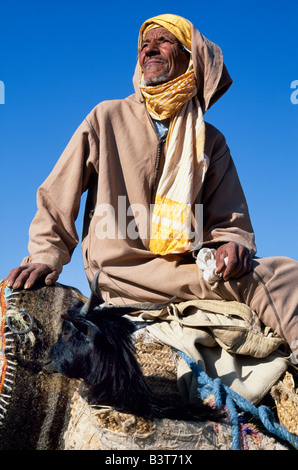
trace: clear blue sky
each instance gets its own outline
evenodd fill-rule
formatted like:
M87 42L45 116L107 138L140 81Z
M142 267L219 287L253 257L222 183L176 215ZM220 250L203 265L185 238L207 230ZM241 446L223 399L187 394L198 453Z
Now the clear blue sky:
M160 13L175 13L190 19L204 35L221 46L226 64L234 82L228 93L206 114L205 119L215 125L225 134L237 167L246 194L255 231L259 256L283 255L298 259L297 177L298 173L298 104L291 103L291 83L298 79L298 36L297 32L298 2L259 0L170 1L154 2L82 0L32 0L22 1L0 0L0 80L5 84L5 104L0 104L0 150L1 166L0 193L1 199L0 280L27 255L28 229L36 210L35 196L37 188L50 172L76 128L93 107L102 100L126 97L133 92L132 77L136 62L138 29L144 20ZM71 263L64 270L59 282L79 287L87 296L89 292L78 246ZM76 226L81 234L83 209Z

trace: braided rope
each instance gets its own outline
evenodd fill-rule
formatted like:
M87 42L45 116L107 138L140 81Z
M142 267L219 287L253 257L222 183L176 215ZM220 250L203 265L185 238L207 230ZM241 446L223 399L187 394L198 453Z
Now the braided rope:
M227 386L223 384L219 378L212 379L199 367L199 365L184 353L178 350L179 355L183 358L192 371L198 383L198 390L199 395L202 400L206 399L209 395L214 395L215 405L218 409L226 408L229 414L232 431L232 450L241 450L241 437L239 415L237 408L243 412L247 412L260 421L267 431L281 439L290 443L296 449L298 449L298 437L289 432L286 428L275 421L274 415L268 407L263 405L257 407L231 389Z

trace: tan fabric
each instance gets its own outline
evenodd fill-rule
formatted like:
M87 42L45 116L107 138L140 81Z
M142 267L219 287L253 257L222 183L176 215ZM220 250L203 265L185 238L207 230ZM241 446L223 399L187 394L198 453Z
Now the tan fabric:
M245 356L231 354L219 346L212 348L198 345L199 363L208 376L213 379L220 378L222 383L229 387L241 396L250 402L256 404L260 402L270 391L289 366L288 359L282 355L279 351L271 353L268 357L261 359ZM181 359L178 366L177 375L179 393L185 402L194 404L197 400L197 381L185 361Z
M199 342L207 346L214 346L218 344L230 353L246 355L252 356L258 358L262 358L267 356L283 344L281 339L268 334L268 331L263 331L260 321L254 312L247 305L232 301L202 300L195 300L172 305L155 314L151 312L146 312L141 316L144 318L160 318L164 323L152 326L153 330L157 328L164 332L168 337L172 334L176 341L180 339L183 349L188 348L188 344L192 345L193 341L188 341L187 336L183 331L195 331L195 335L200 335ZM201 332L197 334L197 328L202 328ZM192 355L191 351L184 351Z
M51 174L39 189L37 196L38 211L30 227L29 250L31 257L25 261L45 263L54 266L60 271L71 260L71 254L78 242L75 221L79 210L81 191L88 190L82 246L85 269L90 281L101 266L105 270L100 280L105 300L118 298L134 300L159 301L176 295L178 299L185 300L193 298L198 287L197 270L192 255L168 255L164 257L157 257L149 251L150 229L150 206L153 202L152 193L156 157L159 140L142 104L130 97L122 101L105 102L96 107L77 130ZM204 188L197 196L196 203L204 205L205 222L203 229L204 243L212 245L223 242L234 241L247 246L250 250L255 251L254 238L246 203L236 170L224 138L214 127L206 124L206 141L205 152L210 161ZM110 204L115 210L115 217L120 227L129 205L135 210L136 218L138 205L145 207L148 214L146 231L134 240L116 232L116 239L99 239L99 230L102 217L100 211L103 204ZM128 214L125 228L133 223L133 217ZM111 133L111 128L117 129L117 133Z
M212 378L220 377L223 384L227 385L249 401L257 403L264 397L288 367L289 361L283 347L284 343L281 339L274 337L269 328L264 328L257 316L248 306L234 301L199 300L172 304L161 311L137 313L139 319L153 320L158 318L159 322L146 327L151 335L165 344L177 350L182 351L198 363L201 368ZM197 398L197 383L186 363L181 359L178 369L178 384L181 395L185 401L193 403Z

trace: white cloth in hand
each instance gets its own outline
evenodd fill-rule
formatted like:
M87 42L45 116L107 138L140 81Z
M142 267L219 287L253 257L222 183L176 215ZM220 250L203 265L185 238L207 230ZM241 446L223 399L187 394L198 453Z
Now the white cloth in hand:
M205 281L211 284L216 282L222 278L222 273L217 273L216 260L216 250L208 248L202 248L198 253L196 261L197 266L203 273L203 277ZM224 258L225 266L228 262L228 257Z

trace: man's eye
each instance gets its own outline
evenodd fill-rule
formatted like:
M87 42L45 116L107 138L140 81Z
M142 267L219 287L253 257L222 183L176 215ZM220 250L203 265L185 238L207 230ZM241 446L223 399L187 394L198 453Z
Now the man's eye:
M161 38L159 42L161 43L168 42L170 43L171 42L170 39L166 38Z

